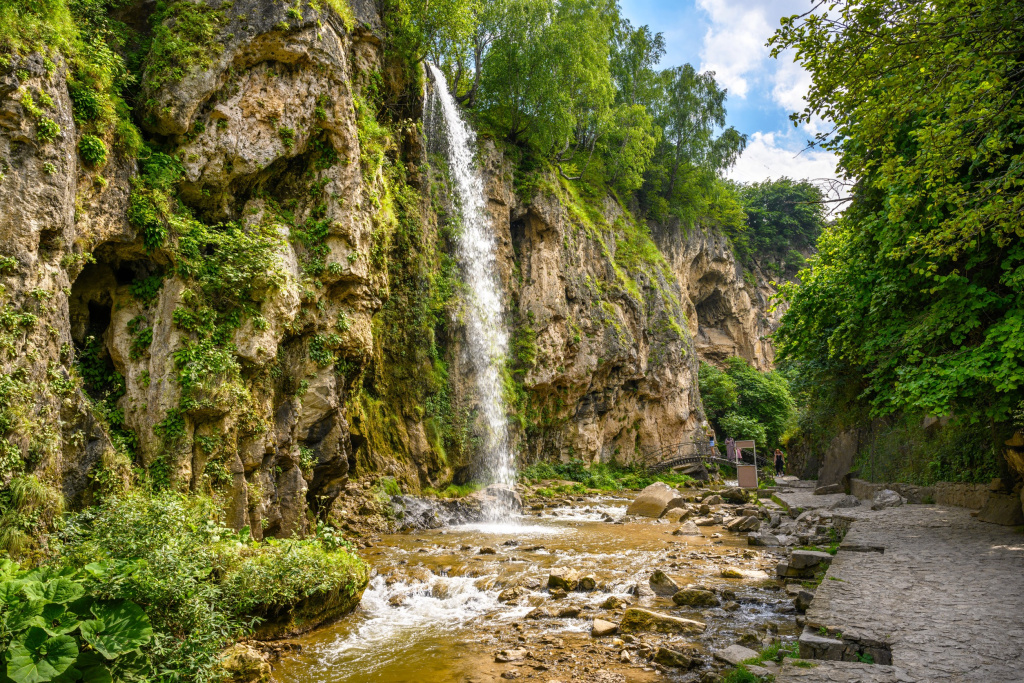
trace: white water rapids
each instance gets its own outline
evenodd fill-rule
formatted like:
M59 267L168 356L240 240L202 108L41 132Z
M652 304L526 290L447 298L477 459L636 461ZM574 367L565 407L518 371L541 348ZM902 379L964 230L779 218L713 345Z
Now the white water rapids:
M425 127L432 141L443 143L461 214L461 228L458 232L458 256L467 287L465 313L466 336L469 354L475 374L482 427L484 470L493 483L512 488L516 485L515 465L509 442L506 413L503 398L503 369L508 349L508 334L503 316L501 292L496 271L496 242L486 204L483 181L474 159L475 135L461 116L448 87L444 74L432 64L427 64L434 86L428 90L424 116ZM493 522L511 522L512 512L502 496L488 514Z

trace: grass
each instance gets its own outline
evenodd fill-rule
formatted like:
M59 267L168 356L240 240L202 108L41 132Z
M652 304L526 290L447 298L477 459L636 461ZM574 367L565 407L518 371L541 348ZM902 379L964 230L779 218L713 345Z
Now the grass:
M641 465L624 466L613 463L596 463L588 466L581 460L575 459L565 463L536 463L521 470L519 476L521 482L535 484L545 480L559 479L574 482L580 486L562 486L565 490L555 487L555 492L582 494L588 489L604 491L638 490L658 481L674 486L689 486L696 482L691 476L671 472L651 474Z
M473 482L462 485L451 484L439 490L428 487L423 490L424 495L431 496L444 499L465 497L484 488L484 484L476 482Z

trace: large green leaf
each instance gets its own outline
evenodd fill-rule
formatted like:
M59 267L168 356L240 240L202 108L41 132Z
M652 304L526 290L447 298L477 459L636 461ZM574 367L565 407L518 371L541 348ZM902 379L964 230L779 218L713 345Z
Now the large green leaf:
M104 658L95 652L82 652L74 666L81 671L80 676L84 683L113 683L110 667Z
M125 600L98 602L91 607L96 619L81 623L81 630L83 638L98 651L110 660L120 655L131 651L147 643L152 636L152 629L147 615L137 604Z
M119 656L112 665L112 672L114 680L118 683L146 683L151 680L153 673L148 657L139 650Z
M47 603L39 600L21 602L12 607L7 619L7 628L11 631L15 633L19 632L34 624L37 617L41 615Z
M25 585L24 592L31 600L44 600L48 602L63 604L75 601L84 595L85 590L82 585L64 577L44 582L30 582Z
M44 606L42 613L33 620L34 624L42 628L51 636L63 635L74 631L81 623L79 616L61 604L49 603Z
M9 605L13 605L24 599L23 584L20 580L9 580L0 583L0 602Z
M75 661L79 653L75 639L66 635L51 637L41 628L31 627L19 638L11 643L7 655L7 675L16 683L47 683L66 671Z

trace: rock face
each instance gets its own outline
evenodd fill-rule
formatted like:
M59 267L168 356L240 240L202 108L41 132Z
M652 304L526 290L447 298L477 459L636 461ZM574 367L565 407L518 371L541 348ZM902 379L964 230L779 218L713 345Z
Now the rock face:
M673 488L662 482L655 482L647 487L635 498L627 509L626 515L636 515L654 518L658 518L665 514L668 509L682 508L685 504L684 498Z
M373 3L357 2L354 19L339 17L327 2L296 8L268 0L240 0L218 6L206 57L179 74L160 72L158 48L140 57L143 70L134 121L149 149L130 157L112 130L100 132L109 154L92 167L77 152L85 128L69 93L67 64L38 54L16 56L0 68L0 371L7 379L0 402L0 488L22 473L36 473L77 508L93 501L101 485L120 491L138 470L158 487L211 494L222 504L229 526L250 528L254 537L304 535L316 518L352 516L350 479L396 479L405 491L464 482L474 474L478 408L472 366L466 358L459 269L453 265L455 211L444 203L446 174L430 166L430 137L424 135L420 65L396 63L382 42L382 22ZM497 265L514 352L514 444L526 460L644 461L695 437L703 415L697 384L698 360L740 355L767 370L774 354L765 338L779 313L767 313L770 288L748 282L723 238L708 230L639 225L613 198L579 200L553 175L541 179L541 189L515 191L512 165L492 143L480 150L488 205L498 246ZM37 142L35 116L24 104L28 92L60 130L46 143ZM133 3L124 16L149 39L151 3ZM424 527L445 522L445 512L410 507ZM653 517L682 505L671 498ZM650 245L639 258L629 246Z

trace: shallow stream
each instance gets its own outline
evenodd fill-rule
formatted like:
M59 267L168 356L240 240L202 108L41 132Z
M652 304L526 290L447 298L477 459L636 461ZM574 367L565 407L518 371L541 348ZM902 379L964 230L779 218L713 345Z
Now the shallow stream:
M515 525L473 525L384 536L362 553L374 573L358 609L340 622L292 641L298 646L275 664L274 679L282 683L325 683L377 681L391 683L481 682L517 678L545 681L694 681L713 664L713 650L743 640L755 649L769 637L796 633L789 597L768 574L778 558L766 549L748 547L745 537L716 527L702 527L703 536L672 536L675 525L659 520L623 520L627 498L577 498L569 503L524 515ZM611 596L650 609L705 622L708 630L700 636L637 636L631 644L615 638L591 638L590 631L594 617L617 621L625 607L601 607ZM654 597L647 581L654 570L662 569L682 587L698 585L718 592L724 605L712 608L678 608L669 597ZM647 657L659 644L697 647L703 665L684 673L652 665ZM553 597L546 588L549 571L556 567L568 567L596 578L597 590ZM537 619L526 616L541 604L569 614L579 607L578 617ZM522 647L530 653L523 660L500 663L497 651ZM519 585L521 596L506 603L499 601L502 590ZM737 569L744 578L722 578L725 568Z

